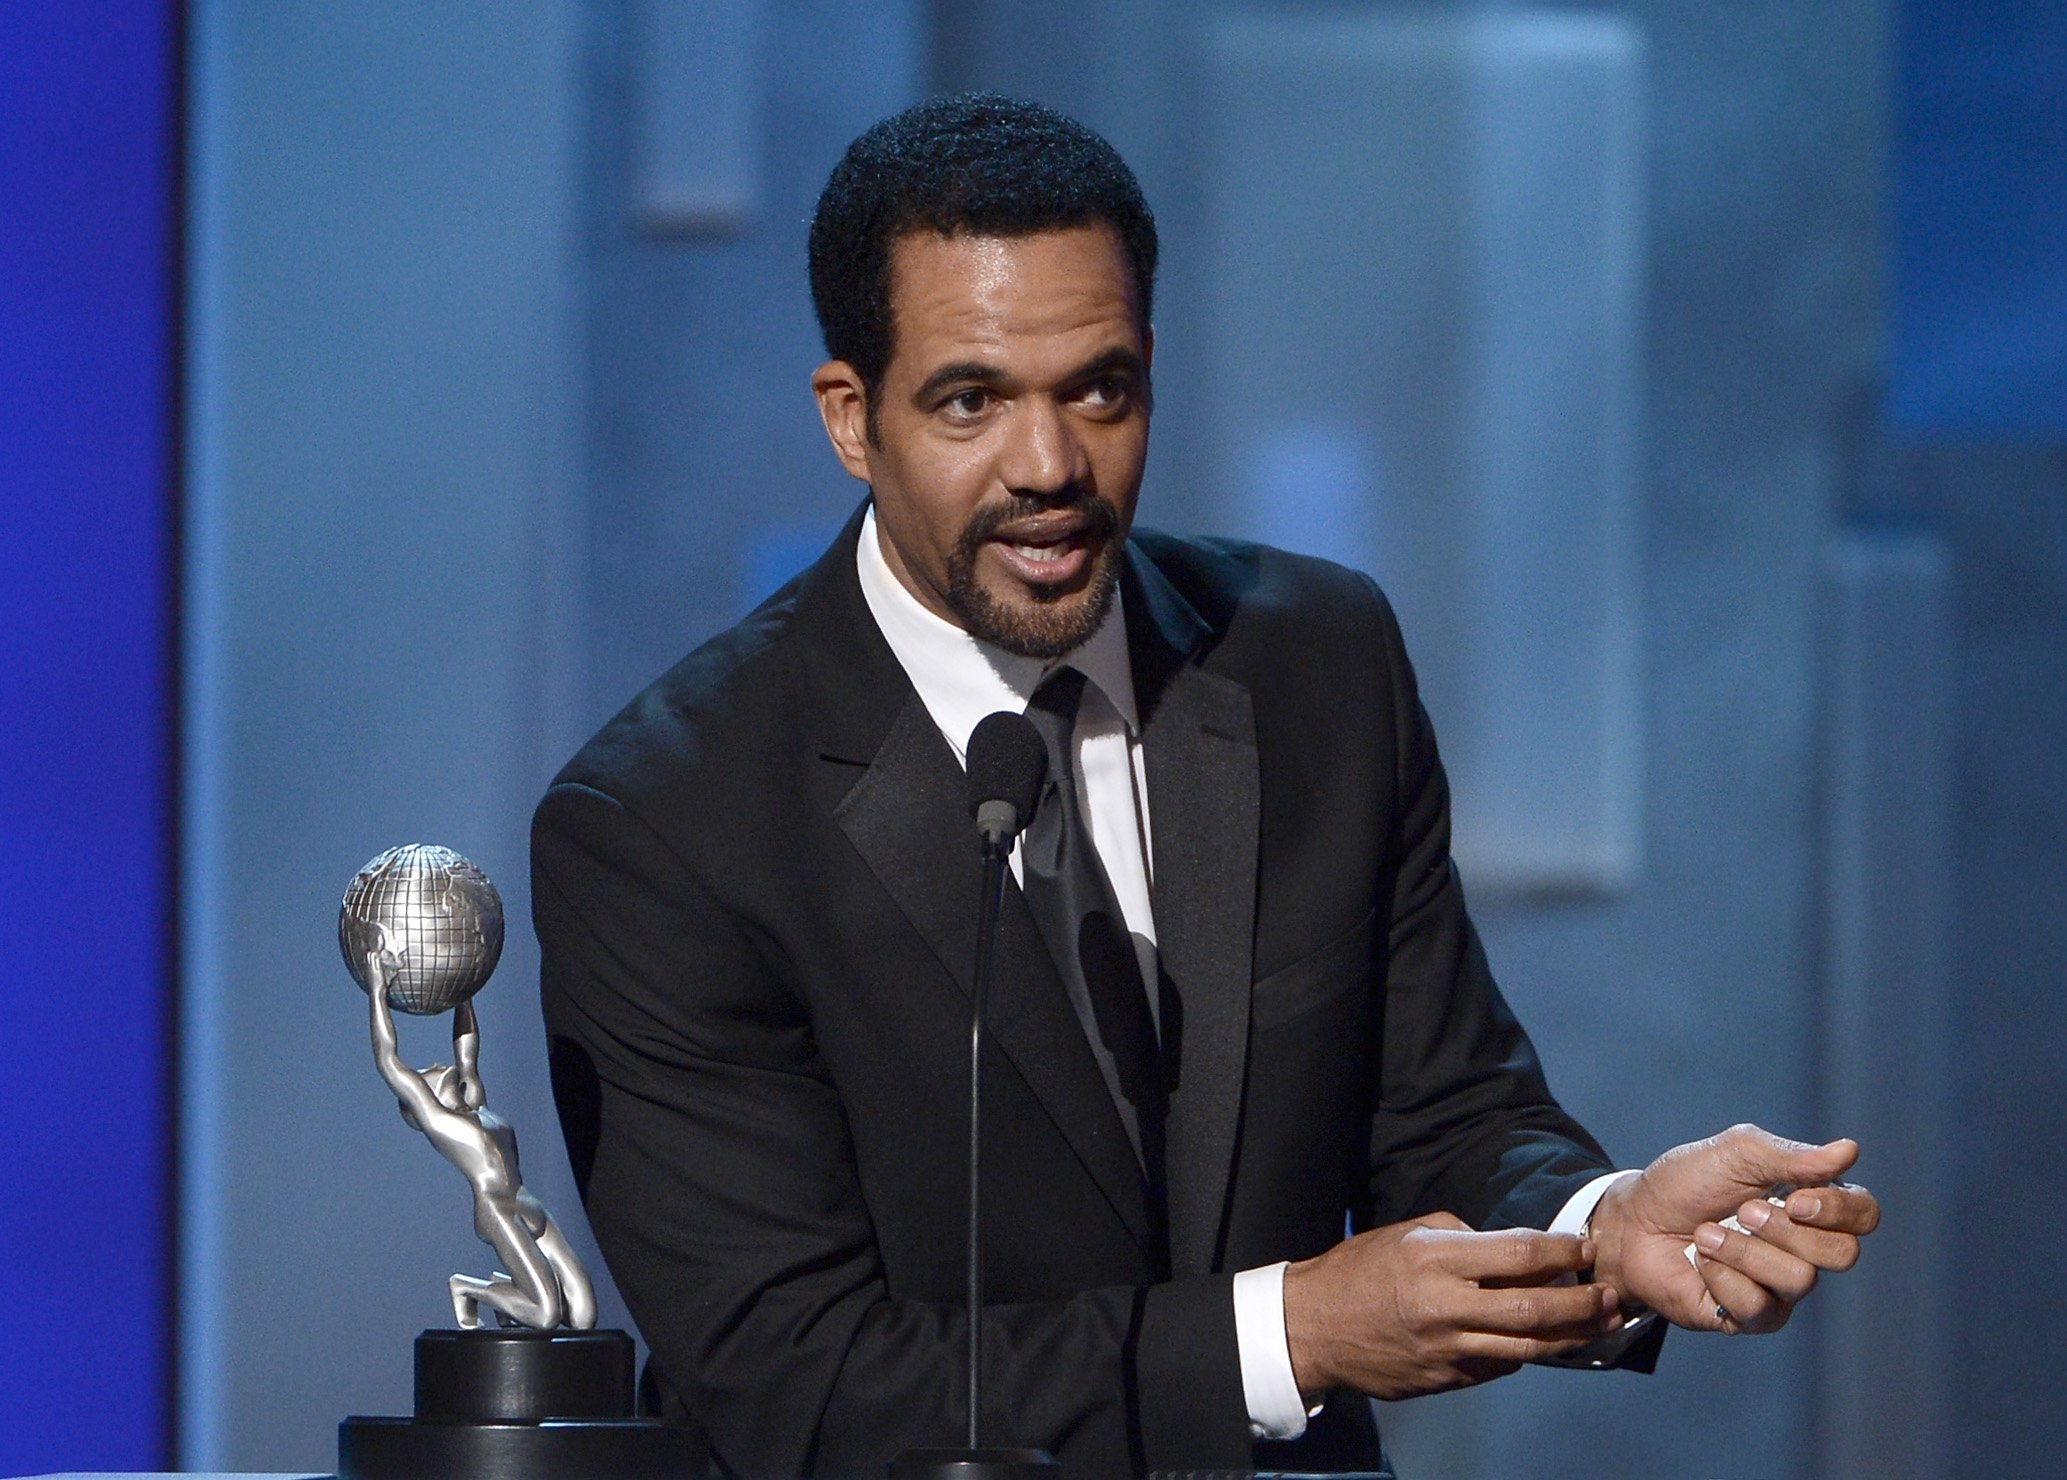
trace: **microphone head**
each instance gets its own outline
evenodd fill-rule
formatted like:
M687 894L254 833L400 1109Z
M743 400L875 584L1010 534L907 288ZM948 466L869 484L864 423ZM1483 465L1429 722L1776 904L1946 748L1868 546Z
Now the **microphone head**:
M1046 780L1048 759L1045 745L1031 721L1016 711L997 711L985 717L972 733L967 749L967 780L971 807L987 840L1000 843L1019 832L1031 820Z

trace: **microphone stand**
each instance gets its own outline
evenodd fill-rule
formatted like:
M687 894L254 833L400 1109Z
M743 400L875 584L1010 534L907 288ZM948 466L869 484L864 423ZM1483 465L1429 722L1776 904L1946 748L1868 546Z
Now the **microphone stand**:
M978 811L983 841L983 878L973 979L970 1043L969 1167L966 1290L967 1302L967 1421L965 1450L909 1450L898 1456L889 1467L891 1480L1058 1480L1062 1466L1045 1451L1034 1448L981 1448L980 1439L982 1376L980 1319L982 1307L980 1207L981 1126L981 1060L987 1025L988 997L994 967L996 926L1001 912L1007 867L1019 820L1010 806L990 802Z
M966 1283L969 1327L967 1363L968 1398L967 1445L972 1452L980 1449L979 1426L982 1369L979 1318L982 1303L981 1278L980 1158L981 1154L981 1055L987 1027L988 998L994 962L996 923L1001 912L1010 840L986 828L983 849L983 879L974 972L970 1046L969 1174Z

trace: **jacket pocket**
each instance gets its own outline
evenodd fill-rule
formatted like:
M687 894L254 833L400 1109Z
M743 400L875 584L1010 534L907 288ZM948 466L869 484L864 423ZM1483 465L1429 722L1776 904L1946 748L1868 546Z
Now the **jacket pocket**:
M1259 1030L1285 1023L1329 1002L1346 993L1370 988L1376 966L1370 955L1379 912L1375 905L1358 924L1309 954L1256 982L1252 988L1251 1025Z

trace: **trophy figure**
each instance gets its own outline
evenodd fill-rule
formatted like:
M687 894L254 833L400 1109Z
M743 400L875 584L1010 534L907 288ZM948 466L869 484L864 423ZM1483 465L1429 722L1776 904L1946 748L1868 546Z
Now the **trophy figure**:
M418 1131L464 1176L473 1194L474 1230L503 1266L486 1279L456 1272L447 1281L458 1330L422 1332L416 1343L416 1411L414 1419L349 1417L340 1424L340 1480L460 1480L475 1475L503 1480L638 1480L683 1474L696 1458L687 1436L633 1416L635 1347L624 1331L593 1331L597 1309L590 1279L547 1209L522 1183L514 1127L490 1109L479 1069L479 1028L472 1001L498 964L505 931L500 897L483 871L447 848L411 844L381 853L355 876L344 897L338 929L346 964L368 996L374 1059L408 1126ZM394 1011L422 1017L452 1012L453 1062L414 1071L401 1059ZM494 1311L495 1326L483 1327L482 1308Z

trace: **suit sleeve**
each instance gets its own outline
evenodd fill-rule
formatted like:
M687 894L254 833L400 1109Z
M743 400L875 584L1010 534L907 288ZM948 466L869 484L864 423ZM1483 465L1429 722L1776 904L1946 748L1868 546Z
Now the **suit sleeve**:
M642 820L601 790L561 783L542 802L533 830L533 898L555 1090L572 1162L599 1245L665 1376L729 1472L743 1476L880 1475L885 1459L907 1448L963 1442L965 1314L960 1307L893 1298L886 1287L843 1110L778 944L730 913ZM1059 1301L983 1309L987 1434L1069 1452L1086 1473L1246 1464L1249 1453L1228 1277L1095 1289Z
M1469 914L1450 850L1450 801L1446 777L1395 619L1375 587L1393 693L1397 803L1390 911L1391 921L1382 1060L1371 1138L1372 1196L1378 1225L1446 1209L1477 1228L1546 1227L1574 1191L1611 1166L1596 1141L1553 1100L1534 1048L1497 988Z

